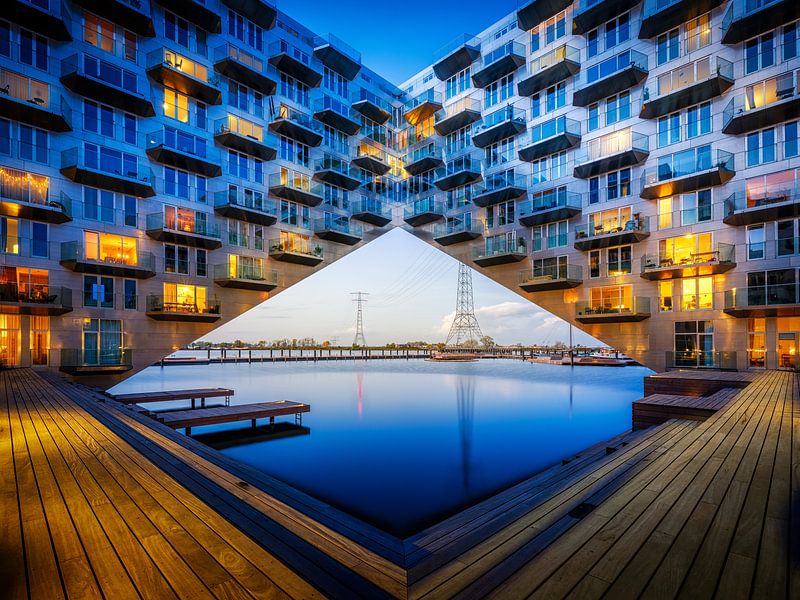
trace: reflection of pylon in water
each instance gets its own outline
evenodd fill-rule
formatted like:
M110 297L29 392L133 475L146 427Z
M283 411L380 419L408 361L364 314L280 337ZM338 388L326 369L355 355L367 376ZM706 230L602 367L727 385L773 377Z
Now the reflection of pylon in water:
M363 405L363 372L357 372L357 408L359 419L362 415Z
M457 403L459 430L462 459L462 479L464 490L467 491L469 487L470 463L474 415L475 393L473 377L458 377L457 388Z
M350 294L354 296L353 301L357 303L357 316L356 331L353 345L365 347L367 345L365 339L363 328L363 310L362 305L367 302L366 296L370 294L362 292L353 292Z
M446 341L446 345L459 345L469 340L479 341L482 336L481 330L474 313L471 269L466 265L460 262L459 267L456 313Z

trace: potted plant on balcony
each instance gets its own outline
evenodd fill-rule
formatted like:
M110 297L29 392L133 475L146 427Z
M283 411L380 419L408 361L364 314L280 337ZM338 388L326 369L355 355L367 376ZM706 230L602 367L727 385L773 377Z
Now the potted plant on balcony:
M318 245L317 244L313 250L313 254L316 256L321 257L323 253L323 250L321 246Z

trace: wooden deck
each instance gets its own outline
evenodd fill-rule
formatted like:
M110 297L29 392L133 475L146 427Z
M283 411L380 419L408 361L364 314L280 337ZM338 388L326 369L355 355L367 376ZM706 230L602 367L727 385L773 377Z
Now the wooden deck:
M655 394L643 398L634 402L632 406L632 423L634 431L655 425L659 425L671 419L682 419L704 421L726 405L741 392L741 388L723 388L713 393L701 397L679 395Z
M695 369L664 372L646 377L644 381L644 395L648 396L659 393L666 394L674 394L692 396L702 396L711 394L725 387L737 388L744 388L761 376L763 372L748 371L742 372L708 371Z
M257 419L270 418L270 423L274 423L274 417L292 415L297 417L310 411L310 405L291 401L282 400L272 402L182 410L163 412L156 414L157 420L174 429L185 428L187 435L191 433L191 428L202 426L250 420L255 428Z
M123 394L109 395L114 400L123 404L135 404L176 401L185 400L190 400L194 409L196 400L201 400L201 406L205 406L205 400L211 398L224 398L226 405L229 404L230 397L235 393L233 389L223 388L199 388L201 389L183 390L161 391L144 392Z

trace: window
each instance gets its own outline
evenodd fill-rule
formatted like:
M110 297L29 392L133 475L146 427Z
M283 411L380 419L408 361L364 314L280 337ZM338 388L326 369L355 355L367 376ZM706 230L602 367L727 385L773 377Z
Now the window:
M164 193L167 195L189 200L189 173L170 167L164 167Z
M136 310L137 306L137 284L136 280L125 279L123 285L123 308L129 310Z
M630 93L626 91L614 96L610 97L605 100L606 110L606 125L610 125L626 119L630 118Z
M673 299L672 294L673 282L669 280L659 282L659 310L662 312L671 312L673 309Z
M614 285L592 288L590 290L590 300L587 309L593 312L607 313L617 313L632 312L634 307L634 301L633 297L632 286L628 285Z
M798 151L798 121L795 121L784 124L784 158L796 157L800 154Z
M515 221L515 204L514 200L509 202L504 202L486 209L486 227L490 228L495 226L500 227L508 225L513 225Z
M797 254L798 250L798 237L797 233L798 225L798 221L794 219L789 220L779 221L776 224L777 252L777 256L789 256Z
M492 83L485 88L484 92L484 108L488 108L506 100L515 94L514 85L514 75L510 74Z
M309 107L310 103L309 88L308 86L281 72L279 77L278 94L285 97L289 100L304 107Z
M800 54L800 32L798 31L800 28L800 21L799 21L783 26L783 31L781 44L782 48L782 60L785 61L795 58Z
M711 41L710 13L699 16L687 22L686 27L686 45L687 53L694 51L709 45Z
M93 365L108 364L112 365L121 364L123 356L123 328L121 320L94 319L83 319L83 363Z
M607 254L608 276L612 277L631 273L632 265L632 253L631 246L624 246L608 249Z
M164 18L164 36L168 39L173 41L186 48L189 48L189 26L187 21L175 15L171 12L165 11Z
M39 129L27 125L19 124L20 150L20 158L44 164L48 164L48 143L49 139L47 131Z
M699 234L691 234L659 240L659 266L688 265L701 262L707 262L712 259L720 259L713 251L712 233L701 233Z
M599 54L599 33L597 28L587 33L586 38L587 58L591 58Z
M247 179L249 178L248 171L248 156L234 151L228 150L228 171L231 176Z
M762 318L752 318L748 320L748 366L752 368L764 368L766 355L766 319Z
M588 106L588 118L587 125L588 131L592 131L599 128L600 124L599 117L599 103L594 103Z
M165 272L185 275L189 275L189 250L187 247L165 244L164 248L165 262Z
M32 315L30 318L31 354L31 361L32 365L47 365L50 343L50 338L49 317Z
M712 194L710 189L706 189L680 196L681 204L681 226L691 225L700 222L706 222L711 220L712 216Z
M589 253L589 278L599 278L601 275L601 250L594 250Z
M165 116L185 123L189 122L188 96L174 90L164 87L165 98L163 107Z
M567 241L568 233L567 221L565 220L547 224L546 231L548 249L564 247L568 245Z
M674 366L687 366L691 367L702 366L713 366L715 362L714 357L714 330L713 321L700 321L675 322L674 329Z
M681 136L680 113L674 113L658 119L658 147L664 147L681 141Z
M279 158L307 168L309 164L310 148L305 145L284 136L280 136L279 149Z
M540 94L536 94L533 99L534 104L541 95L543 103L543 114L547 114L565 106L566 102L566 82L562 81L555 85L548 88ZM540 115L538 109L534 109L536 116Z
M613 172L606 174L606 180L607 200L612 200L630 195L630 190L631 172L630 167L619 171Z
M92 275L84 275L84 284L83 305L87 307L114 308L114 280L110 277L100 277Z
M747 166L750 167L776 161L775 128L769 128L761 131L748 134L746 140Z
M712 129L711 108L711 102L706 102L687 109L686 118L686 131L687 139L696 137L710 133Z
M492 167L510 162L516 159L515 142L515 138L507 138L485 148L485 157L486 167Z
M208 277L207 251L205 249L196 249L196 275L199 277Z
M775 36L774 32L769 32L751 39L745 42L745 73L749 74L771 66L775 64Z
M33 66L41 70L48 71L48 42L46 38L23 29L19 32L20 37L19 62L28 65Z
M708 277L686 278L682 280L682 291L681 308L683 311L713 309L713 290L712 277Z
M31 249L31 256L37 258L48 258L48 228L47 224L38 222L32 222L31 225L32 230Z
M550 44L566 35L566 12L562 12L540 23L531 30L531 52L534 52L544 46Z
M9 254L19 254L20 250L19 227L19 223L18 219L4 217L0 216L0 253Z
M96 16L90 13L84 11L84 41L94 46L107 52L114 53L114 26L111 22Z
M676 28L658 36L656 44L657 64L660 65L680 57L680 29Z
M610 21L605 24L605 51L630 39L630 22L629 13L625 13Z
M110 223L114 224L114 196L113 192L84 186L83 191L83 216L85 219Z
M471 87L470 68L467 68L446 80L445 85L445 98L448 99L452 98L467 90Z
M349 96L348 91L349 83L347 79L338 73L327 67L324 67L323 74L322 87L342 97L346 98Z
M86 260L134 266L138 265L137 243L136 238L84 230L84 252Z
M301 227L306 229L310 228L310 209L307 207L294 202L282 200L280 204L280 210L279 221L284 224Z
M264 34L263 29L248 19L229 9L228 12L228 34L244 42L260 51L263 51L263 40Z
M751 225L747 227L747 260L759 260L765 258L765 229L763 224L756 225Z

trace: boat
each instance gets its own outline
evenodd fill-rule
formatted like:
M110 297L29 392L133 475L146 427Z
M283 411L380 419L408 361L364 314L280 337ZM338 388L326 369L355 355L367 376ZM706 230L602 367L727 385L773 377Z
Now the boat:
M474 362L480 360L480 355L472 353L434 353L427 360L433 362Z

